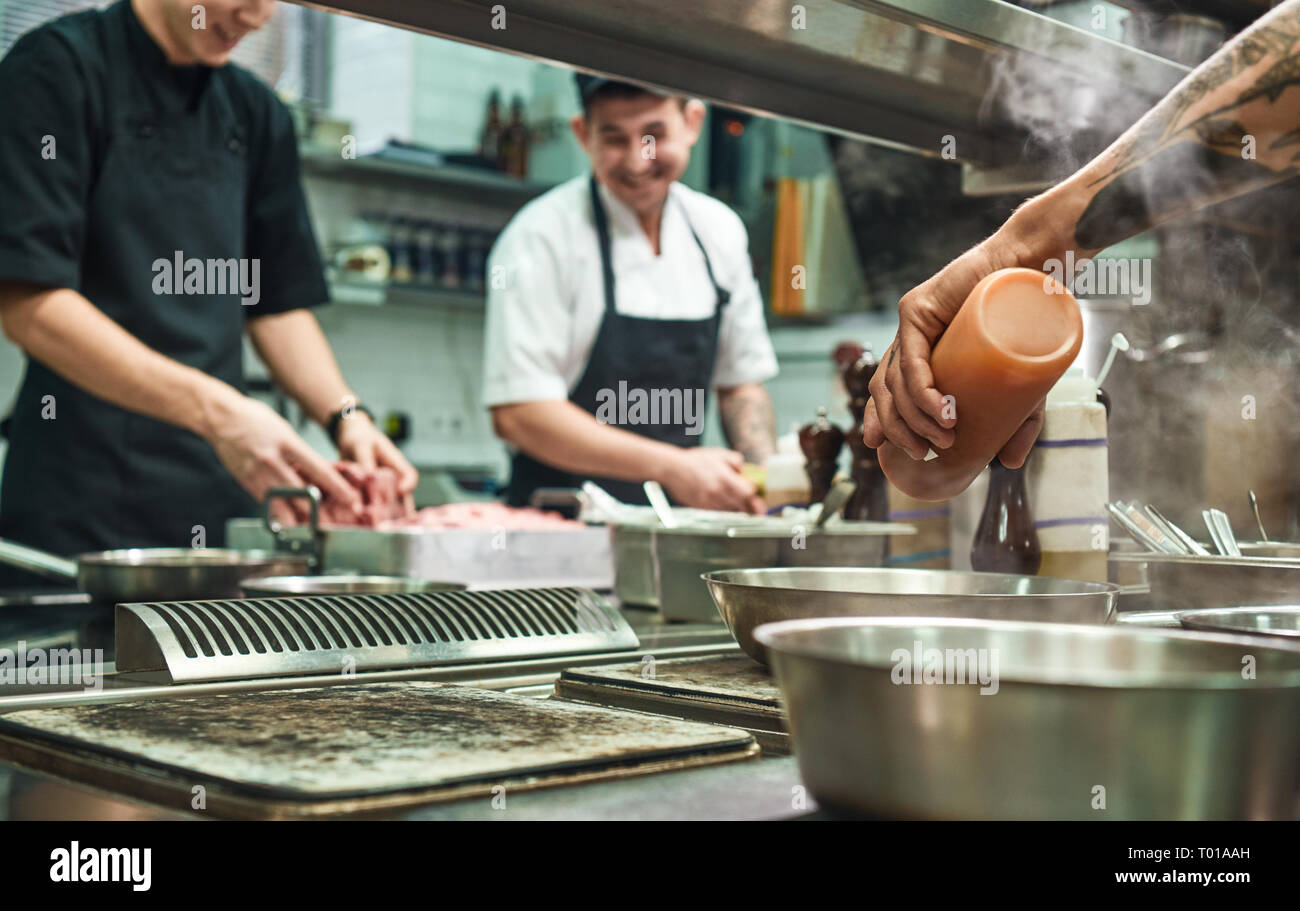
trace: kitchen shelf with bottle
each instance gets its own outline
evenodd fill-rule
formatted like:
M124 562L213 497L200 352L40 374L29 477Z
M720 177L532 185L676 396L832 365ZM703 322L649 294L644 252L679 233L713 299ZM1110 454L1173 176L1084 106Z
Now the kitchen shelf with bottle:
M520 205L552 188L552 184L527 180L484 168L449 163L437 165L392 159L381 156L363 156L350 159L341 157L336 149L305 144L301 157L303 170L306 175L314 177L405 185L418 184L446 192L468 194L480 199L487 194L504 203Z

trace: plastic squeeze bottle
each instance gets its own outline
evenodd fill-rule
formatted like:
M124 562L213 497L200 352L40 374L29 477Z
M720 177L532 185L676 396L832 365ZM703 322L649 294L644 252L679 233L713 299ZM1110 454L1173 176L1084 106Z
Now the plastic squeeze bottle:
M897 488L916 499L934 501L950 499L965 490L1007 442L1073 362L1082 344L1083 328L1079 306L1066 287L1039 270L1012 267L991 273L976 285L932 351L931 364L935 384L956 422L954 445L925 460L914 460L907 452L887 442L879 448L879 461L886 476Z

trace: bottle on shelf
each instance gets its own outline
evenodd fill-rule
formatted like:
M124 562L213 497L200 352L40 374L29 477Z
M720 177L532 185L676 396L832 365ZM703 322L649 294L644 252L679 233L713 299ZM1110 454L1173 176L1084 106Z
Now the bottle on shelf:
M995 459L989 466L989 488L984 508L972 543L971 563L974 570L1033 576L1040 570L1042 553L1026 491L1023 469L1008 469Z
M395 215L390 218L388 232L388 250L391 264L390 281L397 283L410 283L414 276L414 267L412 253L412 230L411 223L406 217Z
M481 131L478 152L481 157L496 164L500 168L501 147L505 126L501 117L501 99L499 90L493 89L488 98L486 121Z
M522 178L527 175L528 156L531 137L529 129L524 120L524 107L522 97L517 95L512 98L510 120L504 129L500 153L500 169L511 176Z

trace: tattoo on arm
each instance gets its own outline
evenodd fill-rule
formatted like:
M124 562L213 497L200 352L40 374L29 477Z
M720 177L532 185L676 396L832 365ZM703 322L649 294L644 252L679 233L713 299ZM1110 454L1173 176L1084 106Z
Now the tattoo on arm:
M1293 95L1286 106L1276 104L1287 89L1300 86L1300 0L1292 0L1234 39L1163 100L1115 148L1104 172L1088 185L1099 188L1076 225L1075 238L1081 249L1098 249L1173 217L1300 174L1300 123L1292 122L1300 112ZM1243 139L1250 134L1260 140L1260 150L1273 152L1295 145L1295 153L1283 161L1274 154L1269 163L1243 155ZM1190 109L1218 93L1222 102L1195 117L1187 117ZM1244 71L1262 65L1266 68L1253 79L1243 79Z
M775 416L769 395L761 384L751 384L720 391L719 396L719 412L725 436L731 448L741 453L747 462L762 465L775 450L776 426Z

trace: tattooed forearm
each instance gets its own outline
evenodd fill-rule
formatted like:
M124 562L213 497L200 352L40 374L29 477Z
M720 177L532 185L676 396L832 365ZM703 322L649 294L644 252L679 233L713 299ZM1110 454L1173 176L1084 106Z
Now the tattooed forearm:
M775 415L769 395L762 384L754 383L719 390L719 412L725 436L731 448L741 453L747 462L761 466L775 450L776 428Z
M1075 238L1081 249L1097 249L1175 216L1296 176L1300 167L1300 0L1289 0L1226 45L1165 98L1089 168L1087 185L1096 190L1076 227Z

